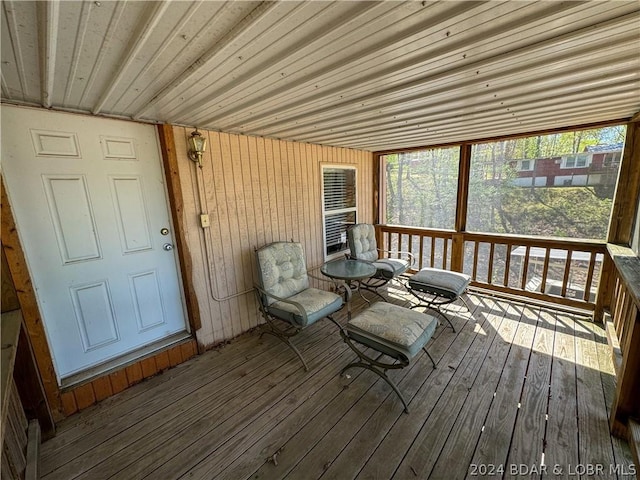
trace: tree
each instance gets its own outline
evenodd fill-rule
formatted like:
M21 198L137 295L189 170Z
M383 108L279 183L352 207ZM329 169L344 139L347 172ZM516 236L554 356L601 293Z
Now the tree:
M386 158L387 204L386 223L436 228L452 228L454 224L457 194L457 180L459 148L428 150L403 154L391 155Z
M605 239L612 202L612 190L592 187L539 187L532 184L528 189L515 184L517 173L514 167L518 160L559 157L564 155L586 151L587 146L618 143L624 141L626 126L604 128L520 138L473 145L469 187L470 191L467 224L469 230L500 233ZM453 147L390 155L386 157L387 205L387 223L434 228L454 228L456 206L459 148Z

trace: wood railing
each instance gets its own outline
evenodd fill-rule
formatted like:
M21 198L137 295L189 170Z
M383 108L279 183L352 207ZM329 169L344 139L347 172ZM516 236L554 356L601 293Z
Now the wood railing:
M613 359L616 370L616 393L611 410L610 426L613 434L627 438L630 419L640 419L640 347L640 258L629 248L609 243L605 277L609 285L602 289L608 298L602 299L604 309L610 311L610 319L607 324L609 343L613 351Z
M606 242L538 237L458 232L442 230L383 225L377 225L379 244L386 250L411 252L416 258L415 270L425 267L434 267L463 272L471 275L473 286L588 310L595 310L596 295L606 248Z

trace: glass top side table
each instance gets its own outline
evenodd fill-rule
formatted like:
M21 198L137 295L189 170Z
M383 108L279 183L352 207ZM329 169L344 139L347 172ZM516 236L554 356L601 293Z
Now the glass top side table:
M360 260L350 259L340 259L327 262L321 266L321 270L322 274L333 279L345 280L346 282L355 281L372 277L376 272L376 268L371 263Z
M339 288L343 288L358 292L367 303L371 303L362 294L360 290L360 280L372 277L377 271L376 267L370 263L365 261L353 259L343 258L326 262L320 269L322 274L334 280L342 280L347 284L337 285ZM350 321L351 315L351 295L344 292L347 299L347 313Z

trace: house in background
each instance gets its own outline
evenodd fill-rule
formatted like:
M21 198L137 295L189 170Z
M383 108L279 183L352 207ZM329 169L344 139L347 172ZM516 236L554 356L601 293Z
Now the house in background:
M354 171L356 195L352 211L358 223L379 223L382 188L380 155L436 145L460 144L467 148L474 141L566 129L628 124L628 132L621 160L616 150L518 164L518 182L561 186L607 182L607 164L623 163L608 243L626 247L637 245L640 139L637 114L640 110L639 8L637 1L603 2L134 2L60 2L2 1L2 205L3 311L21 312L12 316L17 375L14 403L21 403L27 418L38 418L45 436L53 435L57 421L258 326L261 320L253 299L253 248L272 241L293 238L303 242L309 266L318 267L326 260L329 243L343 233L325 230L332 212L324 201L326 168ZM595 315L614 308L625 276L616 274L614 254L608 255ZM190 153L188 141L198 131L209 143L199 159ZM465 226L458 222L452 243L464 245ZM624 375L638 373L637 350L625 358L637 359ZM452 269L462 269L462 253L449 262ZM3 413L11 371L3 379ZM624 421L634 410L624 405ZM637 287L626 285L629 299ZM603 242L597 254L607 253Z
M556 157L515 160L510 163L517 173L513 183L520 186L550 187L583 186L598 186L611 191L615 188L620 161L622 156L623 144L588 146L584 152Z

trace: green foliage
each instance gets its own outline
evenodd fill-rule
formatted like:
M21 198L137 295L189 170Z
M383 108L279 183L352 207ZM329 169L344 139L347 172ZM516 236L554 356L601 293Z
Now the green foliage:
M388 156L386 162L387 184L387 223L449 229L453 228L456 208L459 147L445 149L438 149Z
M526 159L545 158L564 155L586 151L587 146L619 143L624 141L627 128L623 125L618 126L545 135L534 137L526 137L485 144L475 145L476 152L494 148L502 151L505 159Z
M504 220L504 233L562 237L602 239L606 237L608 223L612 205L612 199L601 199L588 187L566 187L562 188L513 188L508 190L502 199L500 208L495 210Z
M517 173L514 169L515 160L557 157L586 150L588 145L609 144L623 142L626 130L624 126L613 127L507 140L499 142L473 145L469 190L467 229L471 231L582 238L605 239L612 203L613 189L604 187L523 187L514 184ZM386 176L387 188L386 221L391 224L447 229L454 229L457 195L459 147L390 155L386 157Z

